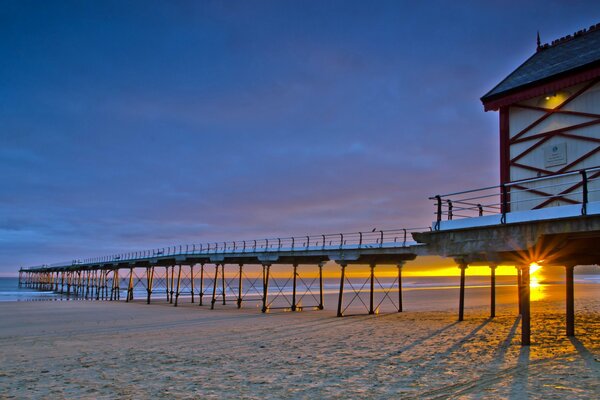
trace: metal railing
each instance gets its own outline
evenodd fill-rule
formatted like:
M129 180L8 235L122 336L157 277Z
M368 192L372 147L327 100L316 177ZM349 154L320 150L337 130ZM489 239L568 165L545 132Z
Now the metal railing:
M414 243L412 233L432 229L430 228L405 228L407 229L383 230L374 230L367 232L342 233L259 239L234 241L212 242L197 244L185 244L145 250L61 262L28 268L23 270L46 268L126 262L156 258L176 256L207 256L221 254L245 254L275 252L297 252L333 250L343 250L392 247L406 247Z
M594 194L600 191L600 167L587 169L517 181L499 185L448 194L429 197L429 200L434 200L436 221L433 230L439 230L442 220L449 220L465 218L481 217L486 215L501 214L501 224L506 224L506 214L512 211L534 210L553 205L581 204L581 215L587 215L587 206L591 197L595 198Z

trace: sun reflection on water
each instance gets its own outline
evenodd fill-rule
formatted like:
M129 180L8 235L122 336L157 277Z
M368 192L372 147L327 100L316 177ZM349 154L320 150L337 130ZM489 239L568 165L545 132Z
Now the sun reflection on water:
M544 299L546 296L545 290L545 286L541 282L541 278L538 274L541 270L541 266L536 263L532 263L530 266L530 301L538 301Z

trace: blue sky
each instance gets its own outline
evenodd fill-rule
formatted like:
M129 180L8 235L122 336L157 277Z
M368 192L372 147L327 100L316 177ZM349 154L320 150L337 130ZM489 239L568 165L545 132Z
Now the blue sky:
M0 12L0 275L24 266L173 244L296 234L428 226L434 215L428 196L498 183L498 150L497 113L484 113L479 98L534 52L537 29L544 43L600 21L596 2L519 1L459 2L361 1L219 1L161 2L1 1Z

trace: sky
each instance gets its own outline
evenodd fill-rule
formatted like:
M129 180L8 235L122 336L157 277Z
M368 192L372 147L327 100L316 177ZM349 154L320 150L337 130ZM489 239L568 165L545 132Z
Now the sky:
M498 184L498 114L484 111L479 98L535 52L537 30L545 43L600 21L600 4L592 1L217 1L1 1L0 15L0 275L12 275L21 267L183 243L430 226L434 209L429 196Z

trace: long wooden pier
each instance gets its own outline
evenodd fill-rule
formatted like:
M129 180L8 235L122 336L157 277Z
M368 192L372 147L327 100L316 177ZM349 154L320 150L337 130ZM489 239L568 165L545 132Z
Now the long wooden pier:
M178 306L181 295L189 295L191 301L214 308L219 300L223 305L233 301L239 309L246 302L259 302L262 313L280 307L295 311L305 308L324 309L323 264L334 261L339 267L339 289L337 293L337 316L342 317L349 306L366 286L369 300L359 299L367 313L374 315L382 301L390 301L397 312L402 312L402 267L419 256L434 255L453 258L460 269L458 320L464 320L466 268L470 265L486 265L490 267L490 318L495 316L495 270L498 265L514 265L517 269L518 302L521 319L521 344L530 345L530 264L537 262L546 266L557 265L564 266L566 273L566 335L575 336L574 269L577 265L599 264L600 256L600 201L589 202L587 170L576 175L583 177L581 193L569 193L570 204L565 206L512 212L507 192L515 199L522 192L532 191L526 184L539 185L545 178L522 181L516 186L503 185L442 196L434 196L437 218L431 228L404 229L199 244L183 245L72 261L23 269L19 270L19 285L85 299L120 300L123 292L126 302L133 301L136 286L142 285L146 291L146 303L151 304L153 294L163 291L168 302ZM393 286L398 290L395 294L381 284L377 276L377 266L392 265L398 269ZM369 265L369 276L357 290L348 278L348 271L355 265ZM291 284L291 293L287 293L273 276L273 268L287 269L290 278L282 285ZM307 268L313 268L311 284L305 282ZM302 304L304 298L314 300L311 304ZM248 268L260 271L251 277ZM476 214L471 218L463 218L470 213Z
M209 305L212 310L219 300L224 305L232 301L240 308L244 302L260 302L262 313L278 307L294 311L310 308L324 309L323 265L333 260L340 268L340 281L336 314L341 317L348 305L344 301L346 284L350 283L346 271L354 265L369 265L369 278L362 287L368 286L369 300L364 311L374 315L378 307L375 301L376 292L383 293L383 297L393 302L397 311L402 311L402 267L406 262L426 253L426 246L414 242L411 234L423 228L268 239L195 245L185 245L100 257L19 270L19 284L26 287L50 291L79 298L101 300L120 300L123 291L125 302L133 301L135 287L141 284L146 292L146 303L151 304L153 294L164 290L167 301L177 307L182 294L201 305ZM398 291L393 301L390 293L392 288L384 288L377 277L377 266L394 265L398 272L393 285ZM280 283L272 277L274 267L288 269L291 274L288 280L292 288L291 293L285 293ZM302 276L307 271L312 278L309 285ZM284 305L277 307L274 298L284 299ZM301 302L307 296L315 302L308 305ZM259 275L249 275L246 270L256 271L258 266ZM303 291L299 293L299 282ZM353 289L355 297L358 291Z

